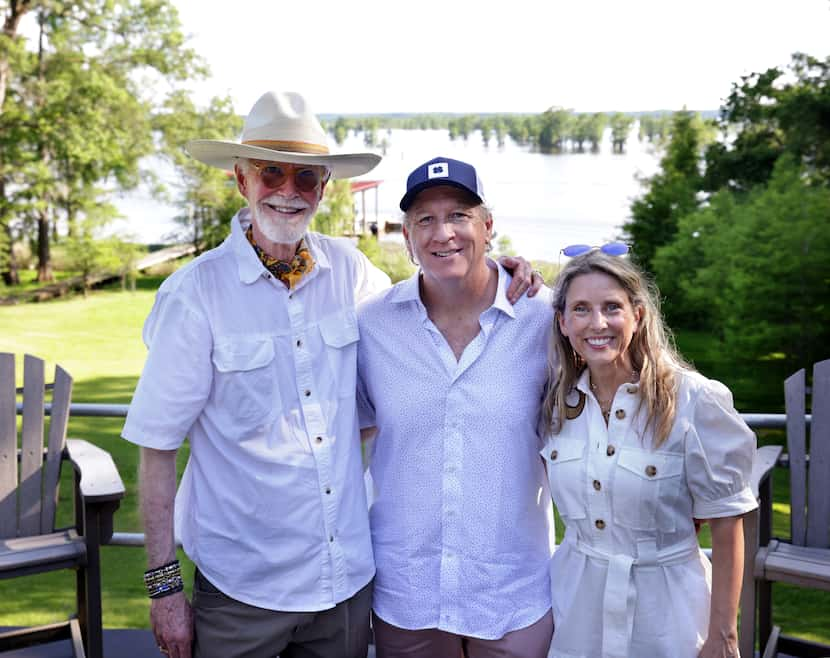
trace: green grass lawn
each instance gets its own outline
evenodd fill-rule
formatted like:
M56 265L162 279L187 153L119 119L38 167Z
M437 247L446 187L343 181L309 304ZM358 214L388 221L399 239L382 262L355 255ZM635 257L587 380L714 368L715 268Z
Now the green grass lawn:
M145 349L140 337L143 321L151 307L159 278L144 278L135 293L112 290L96 292L87 298L77 297L49 302L0 308L0 352L31 353L47 360L47 379L57 361L75 378L74 402L128 403L143 365ZM716 357L722 356L704 334L683 333L677 338L681 348L703 373L736 388L736 404L741 411L777 411L778 372L767 363L737 368ZM57 621L74 611L73 574L69 572L0 581L0 625L20 625ZM143 549L123 547L103 548L104 622L107 627L139 628L148 627L148 603L141 580L145 559ZM112 453L128 492L116 516L115 531L141 532L136 487L138 448L119 438L122 419L72 418L68 435L89 440ZM829 593L776 585L774 589L775 621L788 633L830 644L830 629L827 622L830 599ZM787 471L775 472L775 535L789 536L789 501ZM62 520L69 520L70 508L68 480L65 473L60 512ZM760 443L783 443L782 432L760 432ZM708 546L709 532L704 529L701 542ZM188 566L184 571L188 584L193 572ZM557 517L558 537L562 536L561 524ZM187 452L181 452L180 469Z

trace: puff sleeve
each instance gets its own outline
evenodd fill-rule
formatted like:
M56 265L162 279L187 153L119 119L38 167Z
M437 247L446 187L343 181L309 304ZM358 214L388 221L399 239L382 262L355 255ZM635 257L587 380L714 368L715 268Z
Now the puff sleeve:
M712 380L703 380L688 419L685 454L687 483L693 499L693 517L703 519L736 516L757 508L757 503L749 485L756 448L755 436L734 408L730 391L722 383Z

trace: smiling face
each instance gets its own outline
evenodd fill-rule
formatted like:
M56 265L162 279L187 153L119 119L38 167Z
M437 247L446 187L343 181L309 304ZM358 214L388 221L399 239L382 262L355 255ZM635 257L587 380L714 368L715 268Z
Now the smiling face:
M237 166L235 170L238 188L241 194L247 199L254 225L268 241L279 244L296 244L303 236L316 210L326 184L325 178L313 189L306 191L297 188L296 176L300 173L314 168L307 165L296 165L285 163L262 163L257 161ZM260 171L261 167L275 164L286 172L285 180L277 188L265 186Z
M487 246L492 234L492 218L486 210L466 192L453 186L439 185L420 192L406 214L404 237L412 254L421 267L425 278L443 281L463 279L468 276L487 273L486 259Z
M573 277L566 293L564 311L558 314L559 329L577 353L586 363L592 372L620 368L629 373L632 368L628 348L638 327L642 312L640 308L633 306L626 291L613 277L601 272L593 272Z

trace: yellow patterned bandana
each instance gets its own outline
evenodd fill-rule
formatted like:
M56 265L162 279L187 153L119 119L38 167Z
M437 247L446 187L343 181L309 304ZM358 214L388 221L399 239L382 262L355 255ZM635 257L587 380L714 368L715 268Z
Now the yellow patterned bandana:
M312 271L314 262L304 238L298 244L294 257L290 262L276 259L265 253L256 243L253 237L252 226L249 226L246 232L246 236L260 260L269 272L286 285L289 289L293 289L303 276Z

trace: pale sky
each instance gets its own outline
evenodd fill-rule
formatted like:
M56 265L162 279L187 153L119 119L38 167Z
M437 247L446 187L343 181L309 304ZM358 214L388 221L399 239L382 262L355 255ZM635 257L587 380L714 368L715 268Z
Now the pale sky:
M213 73L210 81L192 85L202 103L214 95L230 95L238 112L245 115L264 90L300 91L317 113L447 112L542 112L553 104L577 111L681 109L716 110L741 76L789 63L791 54L798 50L823 59L830 54L830 0L567 0L409 0L294 0L275 2L257 0L211 3L200 0L174 0L191 45L206 59Z

